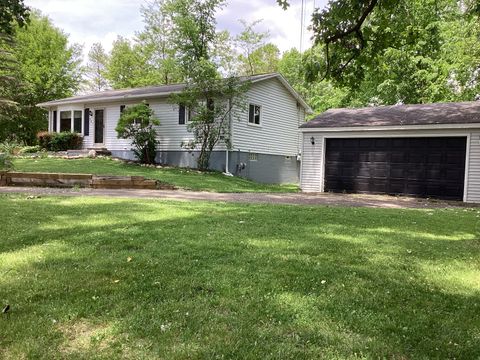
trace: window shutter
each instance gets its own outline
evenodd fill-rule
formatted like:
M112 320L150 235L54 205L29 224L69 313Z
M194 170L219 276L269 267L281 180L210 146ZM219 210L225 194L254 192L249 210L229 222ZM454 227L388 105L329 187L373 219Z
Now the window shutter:
M125 108L125 105L120 105L120 114L122 114Z
M185 106L183 105L179 105L179 124L181 125L185 124Z
M53 127L52 132L56 132L57 130L57 111L53 111Z
M251 104L249 106L249 123L254 123L254 116L255 106Z
M91 109L87 108L85 109L84 110L84 136L89 136L89 130L90 110Z

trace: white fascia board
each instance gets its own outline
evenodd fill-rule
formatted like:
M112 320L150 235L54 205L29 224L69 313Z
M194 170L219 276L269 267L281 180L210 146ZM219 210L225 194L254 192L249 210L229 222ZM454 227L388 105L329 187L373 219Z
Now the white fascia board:
M391 131L414 130L442 130L455 129L459 130L464 129L480 128L480 123L473 123L469 124L437 124L415 125L391 126L369 126L345 127L323 128L319 127L315 128L298 128L303 133L315 132L320 133L343 132L360 132Z

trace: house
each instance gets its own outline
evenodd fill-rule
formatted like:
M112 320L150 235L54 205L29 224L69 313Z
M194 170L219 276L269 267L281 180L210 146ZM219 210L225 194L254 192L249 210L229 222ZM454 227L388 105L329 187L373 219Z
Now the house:
M247 107L240 111L240 116L230 120L231 146L228 150L224 144L219 144L212 154L210 163L212 169L228 172L260 182L271 183L297 183L299 178L299 160L300 140L298 128L305 120L306 113L311 113L311 109L280 73L271 73L244 78L252 83L246 94ZM133 156L129 140L118 139L115 129L122 110L128 106L145 100L153 110L160 123L157 129L159 144L157 150L156 162L163 164L184 167L195 167L198 152L185 149L182 145L193 139L192 133L188 131L188 112L169 100L171 94L180 92L185 88L185 84L176 84L123 90L111 90L42 103L37 105L48 110L49 130L54 132L69 131L77 132L84 137L83 149L107 149L114 156L132 160Z
M301 188L306 192L337 192L411 195L422 197L461 200L468 202L480 202L480 101L475 102L443 103L423 105L407 105L385 106L354 109L335 109L326 111L310 121L300 126L303 140L301 175Z

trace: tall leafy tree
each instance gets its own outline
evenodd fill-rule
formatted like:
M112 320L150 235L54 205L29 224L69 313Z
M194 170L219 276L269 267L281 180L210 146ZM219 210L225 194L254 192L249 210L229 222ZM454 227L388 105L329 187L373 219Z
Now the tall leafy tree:
M335 86L331 81L326 80L311 82L307 81L304 71L306 65L317 50L313 48L302 54L296 49L292 49L284 53L278 64L278 70L289 82L305 99L315 112L321 112L331 108L339 107L344 105L345 99L348 93L348 90L339 86Z
M29 26L25 28L18 28L16 34L16 46L14 50L14 55L19 65L19 75L23 85L22 91L15 99L20 105L20 112L16 120L17 128L11 130L25 141L33 141L37 132L47 127L46 112L35 105L41 102L70 96L78 90L82 76L80 64L81 49L78 45L68 46L68 37L59 29L52 25L51 20L37 12L31 14Z
M15 45L15 30L19 27L24 27L28 22L30 14L30 9L20 0L2 0L0 8L0 141L11 136L11 128L16 126L15 119L19 109L18 104L14 99L21 87L18 63L14 55Z
M145 86L162 84L164 78L157 70L155 66L151 61L151 49L143 46L139 43L119 36L114 42L112 49L109 55L109 61L106 73L106 77L112 88L116 89L125 88L129 88Z
M141 11L145 28L141 32L137 34L137 41L147 58L147 63L152 67L153 79L157 84L169 84L183 81L183 73L176 54L176 47L172 33L172 22L170 14L167 10L166 0L154 0L147 3L141 7Z
M107 68L109 61L108 56L103 47L101 43L94 43L89 51L88 56L88 60L85 71L86 82L84 88L88 91L101 91L109 88L109 84L106 78Z
M256 27L260 24L262 20L254 21L250 23L244 20L240 20L243 27L243 29L235 38L235 45L239 52L238 61L239 73L243 75L252 75L265 72L275 72L278 63L279 53L278 48L272 44L266 44L270 34L267 32L256 31Z
M202 170L208 169L211 154L217 144L223 141L228 147L230 143L229 125L231 120L242 107L244 93L248 84L239 82L238 78L232 77L222 79L218 70L219 66L215 61L215 52L218 35L216 28L215 14L224 4L224 0L170 0L169 9L172 13L173 31L176 41L179 58L187 78L186 88L183 92L172 97L172 101L191 114L188 125L189 130L194 134L194 140L185 146L199 150L199 156L197 162L198 168Z

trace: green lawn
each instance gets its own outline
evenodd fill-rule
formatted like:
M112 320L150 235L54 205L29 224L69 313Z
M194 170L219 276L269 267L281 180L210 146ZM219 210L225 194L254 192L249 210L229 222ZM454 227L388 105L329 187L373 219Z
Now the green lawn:
M1 219L0 252L0 304L10 303L12 310L10 316L0 316L0 359L104 358L159 359L418 359L436 358L478 359L480 355L480 211L468 209L412 210L253 205L197 202L193 203L82 197L73 198L55 197L29 198L24 195L1 195L0 199Z
M138 175L168 183L184 189L202 191L225 192L297 192L299 188L295 185L275 185L258 183L238 177L229 177L217 172L201 172L194 170L178 168L147 168L112 160L107 158L86 159L40 158L36 159L26 158L15 158L14 163L15 171L44 172L85 173L101 175Z

